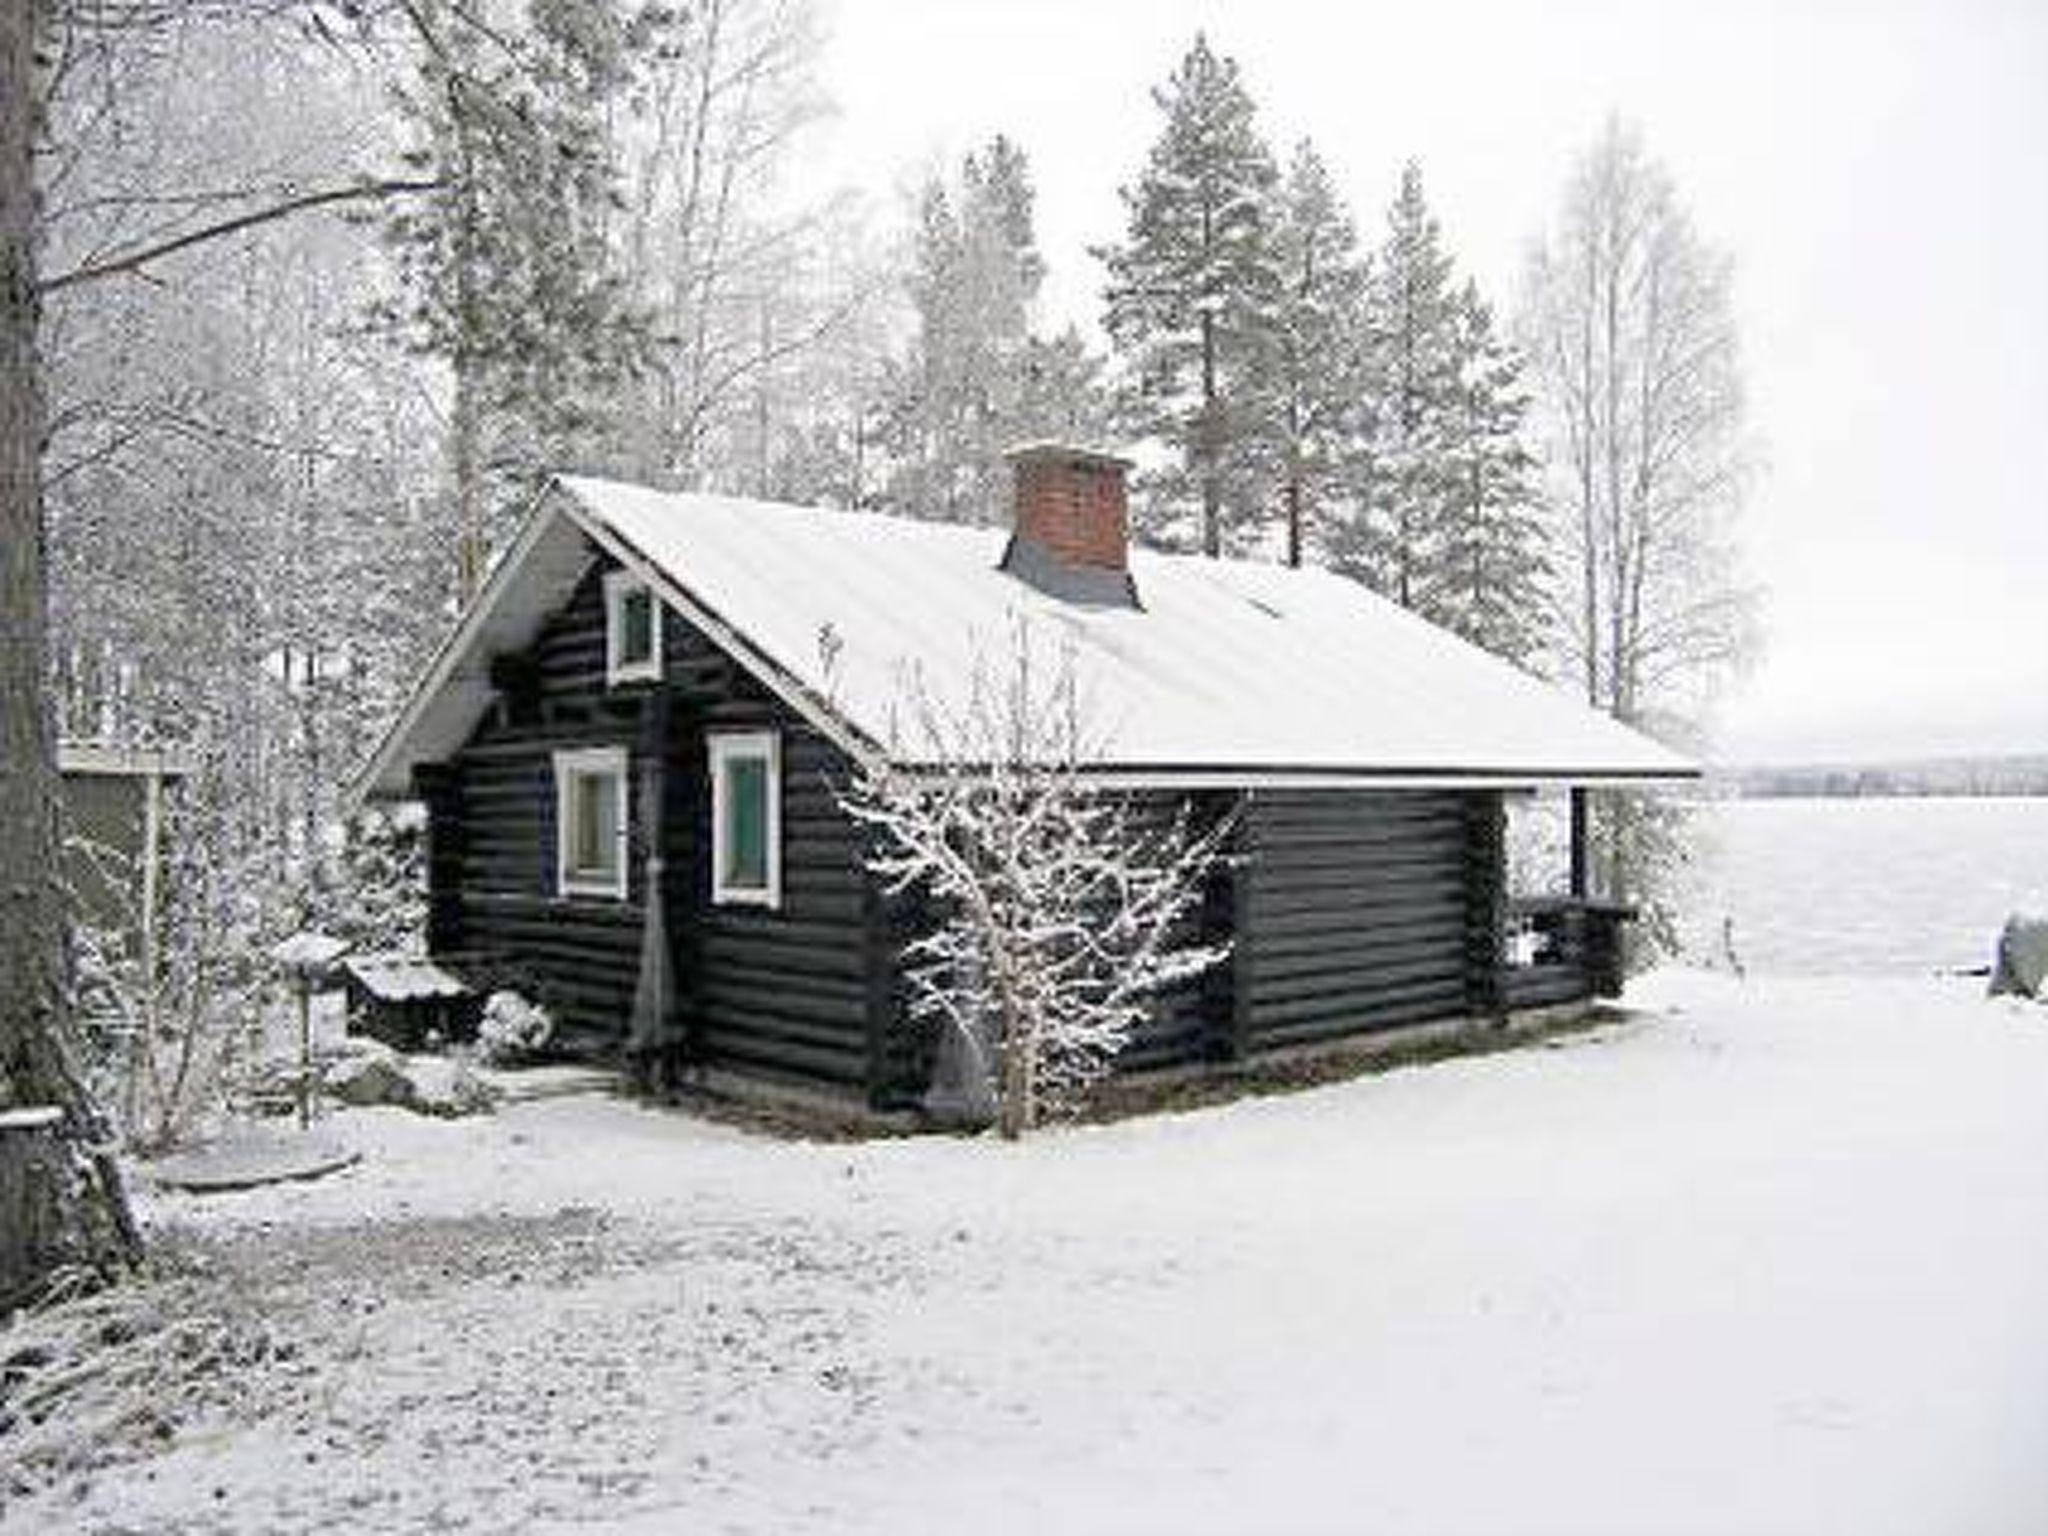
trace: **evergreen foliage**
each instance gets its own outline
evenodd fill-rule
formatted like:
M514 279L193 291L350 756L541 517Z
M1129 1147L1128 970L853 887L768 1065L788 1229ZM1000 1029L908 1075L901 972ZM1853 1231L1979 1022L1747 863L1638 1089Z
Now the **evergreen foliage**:
M1435 595L1444 555L1444 501L1449 412L1458 379L1450 257L1442 248L1439 227L1424 198L1420 166L1412 160L1403 169L1399 192L1388 212L1388 230L1375 271L1373 328L1379 356L1380 401L1365 497L1367 529L1356 574L1394 601L1437 618Z
M1348 408L1309 417L1328 428L1320 453L1305 458L1323 472L1312 549L1321 560L1471 641L1519 663L1531 664L1547 632L1548 536L1538 508L1537 463L1521 435L1528 406L1520 357L1497 333L1490 310L1470 279L1460 285L1423 191L1420 166L1406 164L1377 261L1343 264L1323 277L1344 302L1327 302L1287 334L1287 346L1304 354L1330 401L1355 391ZM1337 210L1323 216L1329 229L1349 231ZM1334 238L1325 243L1332 254L1349 248ZM1314 174L1297 172L1308 187Z
M909 291L918 326L908 356L894 369L889 388L887 440L897 465L887 497L894 505L921 517L960 522L998 522L1006 510L1003 450L1024 435L1024 415L1032 307L1046 269L1034 243L1032 190L1025 155L1014 142L998 134L983 150L967 155L952 186L933 180L922 192Z
M1098 251L1109 272L1105 326L1127 365L1120 411L1127 431L1165 445L1176 461L1142 483L1148 495L1138 510L1141 529L1158 542L1215 553L1244 551L1260 540L1272 482L1272 356L1281 281L1272 229L1278 176L1234 60L1216 55L1200 33L1175 73L1153 96L1166 121L1135 183L1120 190L1128 221L1124 242Z
M647 344L646 318L633 307L608 236L608 216L619 194L605 116L664 23L664 13L614 0L529 0L517 21L491 26L449 0L424 0L412 8L418 52L417 77L397 95L416 140L406 162L439 183L439 191L395 208L386 228L403 280L403 297L381 304L378 316L421 352L447 360L455 383L450 455L458 513L458 581L465 600L480 582L493 543L485 482L492 463L568 462L587 452L603 425L603 396L639 363ZM513 497L531 480L515 474Z
M1432 597L1433 617L1447 628L1495 654L1524 665L1533 665L1552 637L1554 571L1541 507L1540 462L1525 443L1524 426L1531 405L1521 355L1496 329L1492 312L1470 279L1456 295L1452 316L1452 352L1459 368L1444 415L1440 561Z
M1278 195L1273 247L1280 282L1271 354L1275 430L1288 564L1301 564L1310 545L1324 546L1357 471L1372 424L1372 370L1368 264L1358 249L1355 229L1314 146L1304 139L1298 147Z

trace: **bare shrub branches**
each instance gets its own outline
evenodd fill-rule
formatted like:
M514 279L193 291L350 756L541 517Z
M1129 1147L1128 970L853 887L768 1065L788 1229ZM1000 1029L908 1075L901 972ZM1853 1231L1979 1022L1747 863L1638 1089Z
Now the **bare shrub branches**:
M1017 621L1000 666L979 657L958 699L939 697L914 673L907 676L894 764L865 773L841 798L842 807L876 837L867 865L893 896L918 891L931 903L933 922L903 949L912 1018L957 1037L977 1060L998 1063L1000 1126L1008 1137L1030 1127L1044 1109L1071 1109L1109 1068L1162 989L1198 974L1222 958L1223 948L1193 942L1191 920L1226 829L1196 827L1187 806L1170 811L1090 784L1087 769L1100 750L1088 727L1070 650L1047 661L1024 622Z

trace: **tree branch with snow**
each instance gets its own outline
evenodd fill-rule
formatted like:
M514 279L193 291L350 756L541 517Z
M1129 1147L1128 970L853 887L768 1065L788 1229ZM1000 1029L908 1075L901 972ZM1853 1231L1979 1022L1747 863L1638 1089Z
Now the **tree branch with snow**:
M920 672L908 671L887 762L862 771L839 796L842 807L873 836L866 866L891 897L921 894L932 920L901 949L911 1018L959 1041L989 1076L1002 1134L1015 1138L1048 1113L1075 1109L1111 1067L1165 989L1195 977L1222 959L1227 947L1204 942L1194 924L1206 882L1217 863L1229 824L1200 825L1190 805L1168 806L1101 787L1090 778L1103 744L1090 728L1070 646L1049 658L1026 622L1017 620L999 662L978 653L958 697L939 695Z

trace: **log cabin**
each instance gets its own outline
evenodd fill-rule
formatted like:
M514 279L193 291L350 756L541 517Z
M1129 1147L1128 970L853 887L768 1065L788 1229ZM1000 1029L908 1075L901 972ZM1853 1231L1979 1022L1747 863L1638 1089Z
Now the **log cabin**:
M1124 459L1054 444L1013 452L1014 504L1007 528L979 528L648 488L581 476L556 477L362 772L358 792L425 803L430 952L489 985L510 975L554 1013L565 1045L596 1054L652 1049L713 1090L816 1100L867 1115L918 1111L933 1085L934 1042L907 1020L898 954L920 920L915 903L885 897L837 795L863 764L893 763L906 668L942 699L1019 622L1062 637L1104 741L1082 770L1110 791L1229 820L1229 854L1200 908L1204 938L1229 942L1228 963L1162 998L1119 1061L1127 1073L1209 1070L1426 1029L1478 1027L1619 990L1621 909L1586 898L1579 854L1570 896L1518 910L1507 899L1503 831L1506 798L1545 787L1640 785L1694 777L1691 762L1345 578L1319 569L1156 553L1130 546ZM1507 943L1511 924L1543 934L1534 957Z

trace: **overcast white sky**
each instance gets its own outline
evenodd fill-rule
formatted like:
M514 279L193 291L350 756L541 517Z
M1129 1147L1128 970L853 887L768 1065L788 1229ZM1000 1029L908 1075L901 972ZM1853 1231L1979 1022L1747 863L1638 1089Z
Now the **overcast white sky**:
M1117 187L1135 173L1160 123L1150 99L1200 27L1239 61L1277 152L1305 133L1318 142L1373 241L1404 156L1417 156L1452 250L1504 309L1513 304L1529 239L1551 215L1569 164L1611 108L1639 120L1709 240L1733 252L1752 421L1768 465L1742 522L1748 569L1767 592L1768 649L1722 709L1719 757L1782 760L2048 748L2048 7L2037 0L1908 0L1791 4L1477 0L1404 7L1269 0L829 0L825 83L838 108L820 173L865 187L884 200L998 130L1022 142L1035 170L1052 316L1094 323L1102 273L1085 249L1122 233Z

